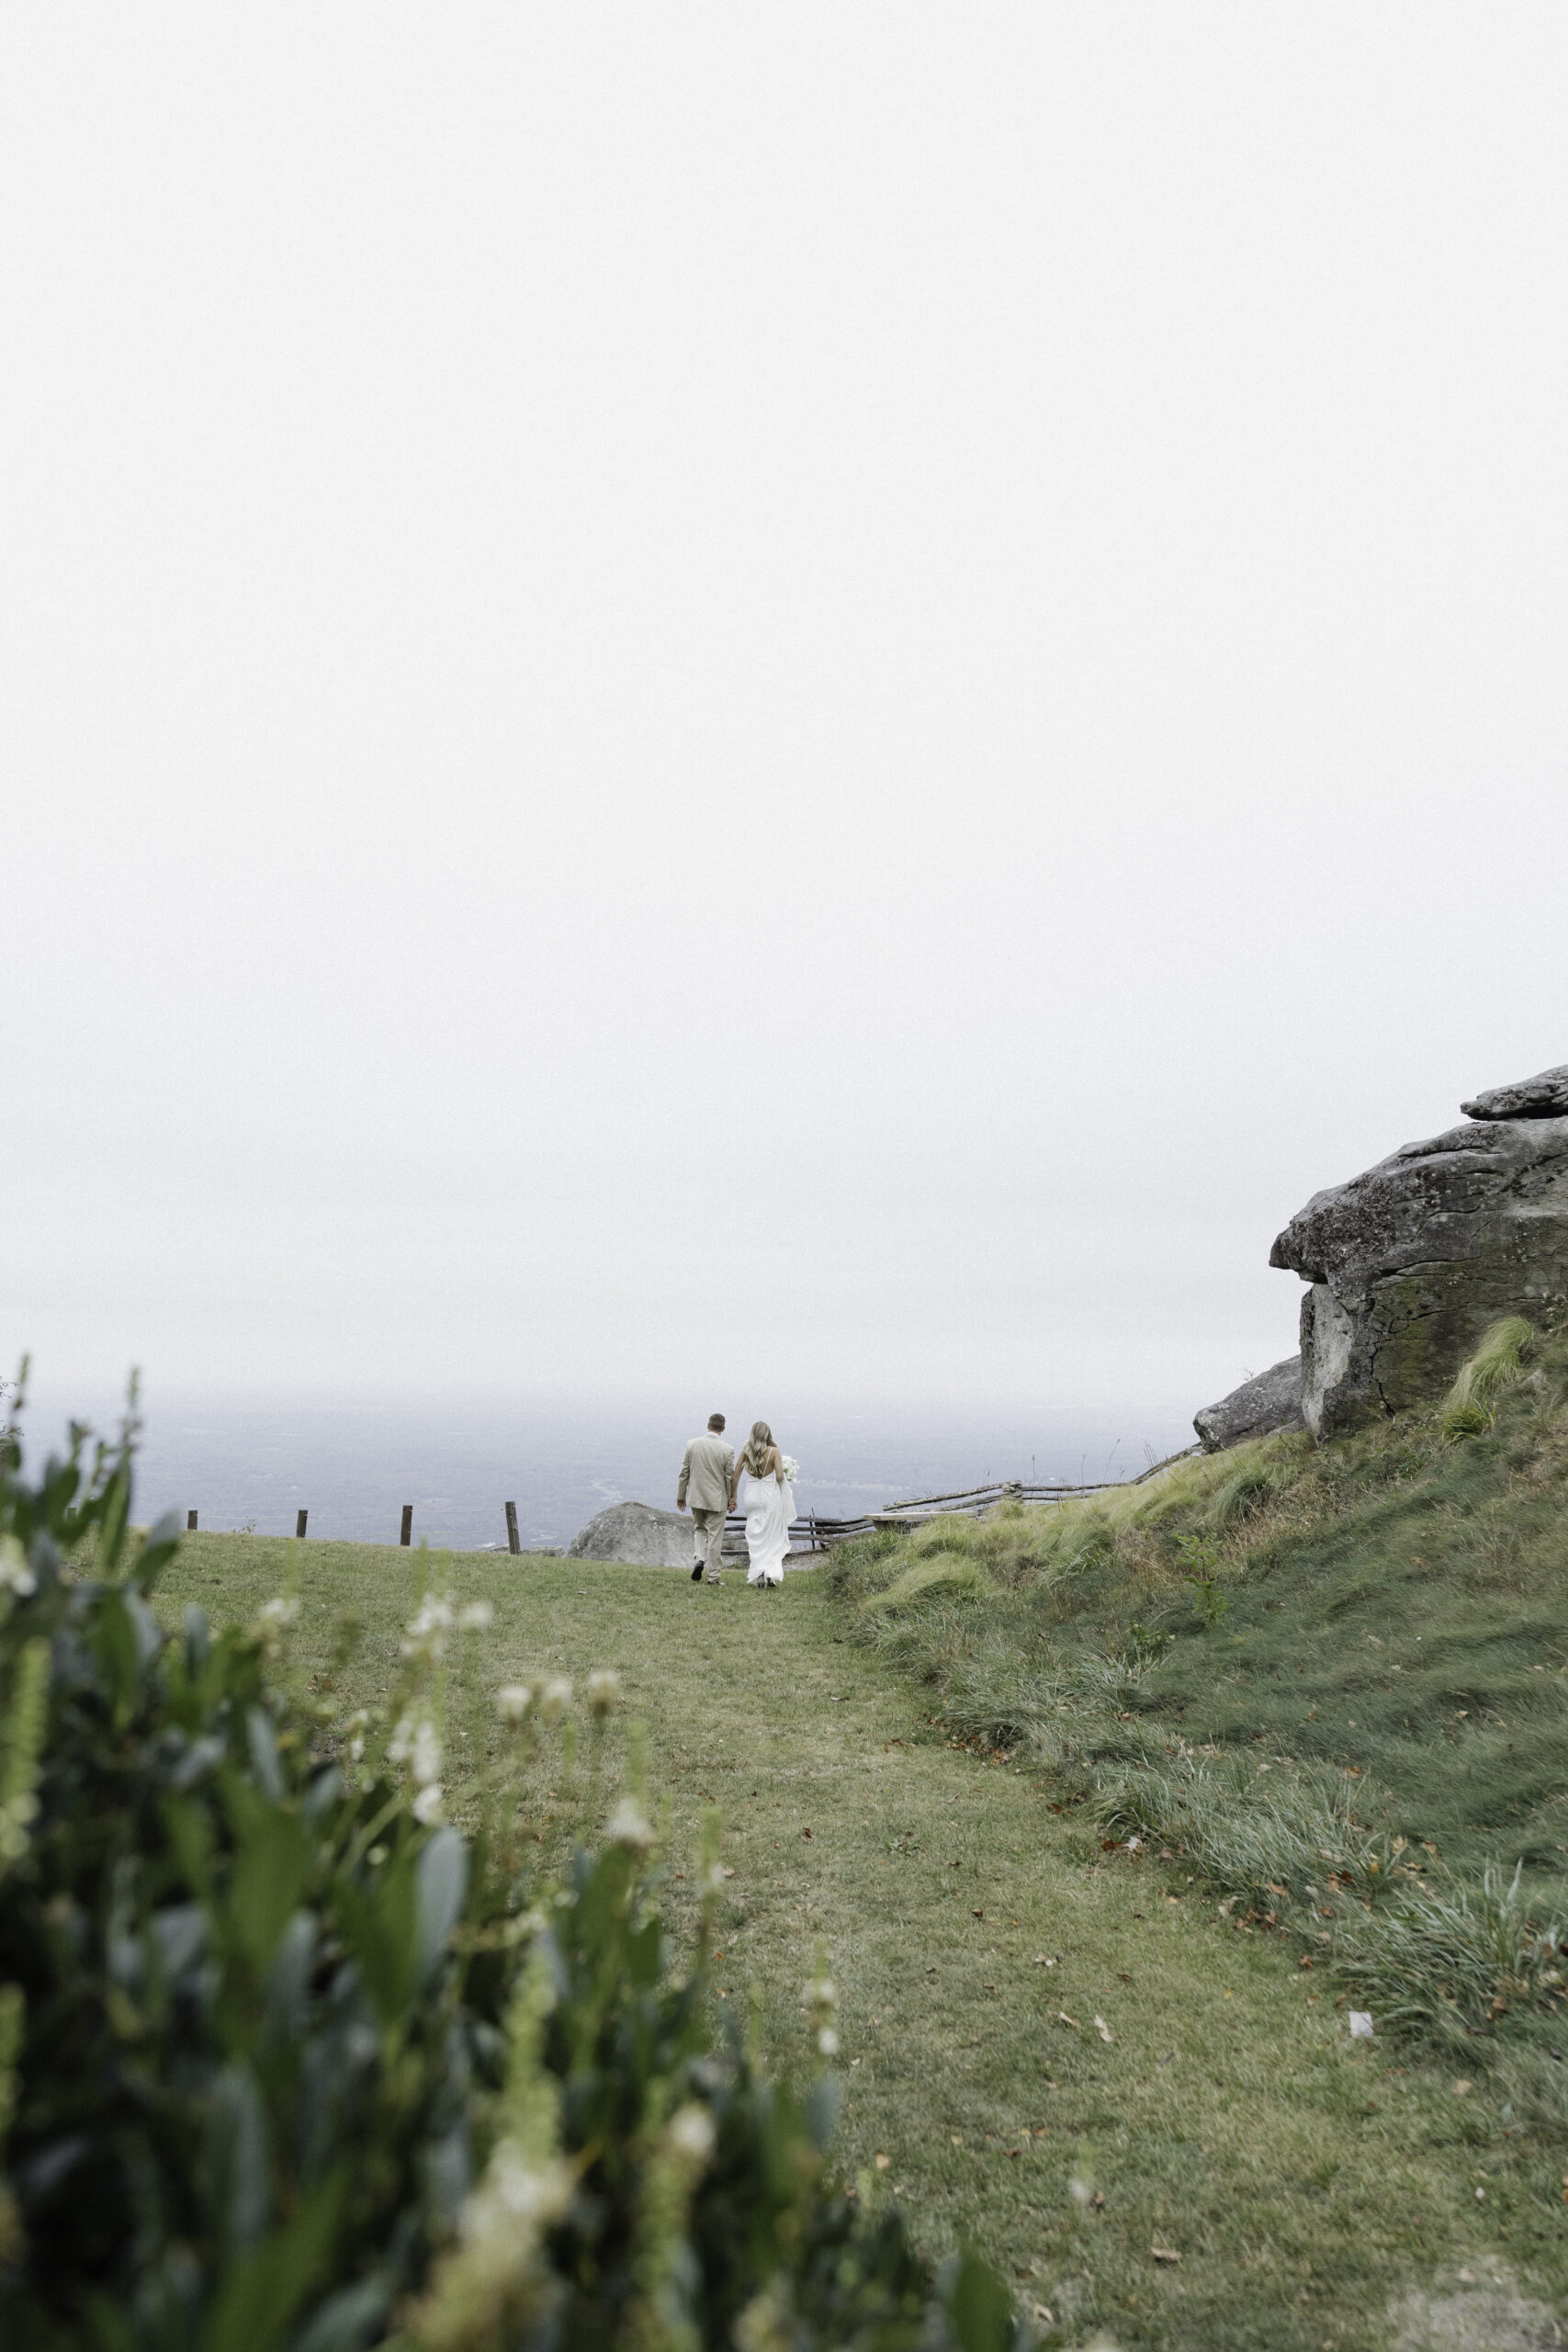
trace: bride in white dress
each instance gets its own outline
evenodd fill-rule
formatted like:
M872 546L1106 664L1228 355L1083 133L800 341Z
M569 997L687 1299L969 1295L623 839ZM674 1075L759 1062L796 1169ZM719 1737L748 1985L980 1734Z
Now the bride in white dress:
M790 1476L796 1465L782 1455L765 1421L754 1422L750 1436L737 1461L729 1509L744 1510L749 1560L748 1584L763 1588L781 1585L795 1504Z

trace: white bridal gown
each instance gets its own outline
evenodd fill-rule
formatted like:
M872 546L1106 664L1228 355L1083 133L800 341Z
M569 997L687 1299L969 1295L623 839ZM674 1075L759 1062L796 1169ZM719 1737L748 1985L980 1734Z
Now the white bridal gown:
M746 1520L745 1531L750 1560L748 1584L782 1585L784 1557L788 1548L788 1530L795 1514L793 1488L780 1475L758 1478L742 1470L738 1499Z

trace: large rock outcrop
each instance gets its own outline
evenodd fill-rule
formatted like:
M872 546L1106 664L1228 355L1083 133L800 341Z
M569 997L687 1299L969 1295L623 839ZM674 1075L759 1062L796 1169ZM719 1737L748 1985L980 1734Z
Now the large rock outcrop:
M1192 1422L1205 1452L1224 1450L1248 1440L1288 1430L1299 1430L1304 1425L1302 1406L1302 1359L1298 1353L1253 1377L1215 1405L1200 1409Z
M566 1548L566 1557L652 1565L694 1565L693 1521L690 1516L626 1500L613 1506L592 1518Z
M1315 1437L1330 1436L1429 1397L1445 1386L1491 1322L1510 1312L1529 1315L1568 1296L1568 1117L1551 1107L1568 1082L1568 1066L1478 1097L1466 1107L1481 1115L1428 1140L1409 1144L1351 1182L1317 1193L1278 1237L1269 1263L1298 1272L1311 1285L1302 1307L1302 1412Z

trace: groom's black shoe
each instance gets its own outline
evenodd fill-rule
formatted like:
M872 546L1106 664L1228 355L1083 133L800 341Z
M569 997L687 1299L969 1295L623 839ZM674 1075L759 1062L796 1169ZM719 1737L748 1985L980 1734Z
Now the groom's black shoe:
M692 1582L700 1581L703 1576L705 1564L703 1560L699 1559L692 1571Z

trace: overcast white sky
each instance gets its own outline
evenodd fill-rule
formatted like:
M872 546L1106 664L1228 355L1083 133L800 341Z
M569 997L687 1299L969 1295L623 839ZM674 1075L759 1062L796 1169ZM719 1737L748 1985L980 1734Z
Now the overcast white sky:
M1314 1190L1456 1118L1460 1095L1565 1058L1568 15L1551 6L961 5L148 6L10 7L0 21L4 616L0 621L6 1140L0 1158L0 1359L28 1349L51 1390L145 1366L150 1389L755 1390L1052 1405L1154 1398L1187 1411L1293 1348L1299 1284L1266 1266L1272 1234Z

